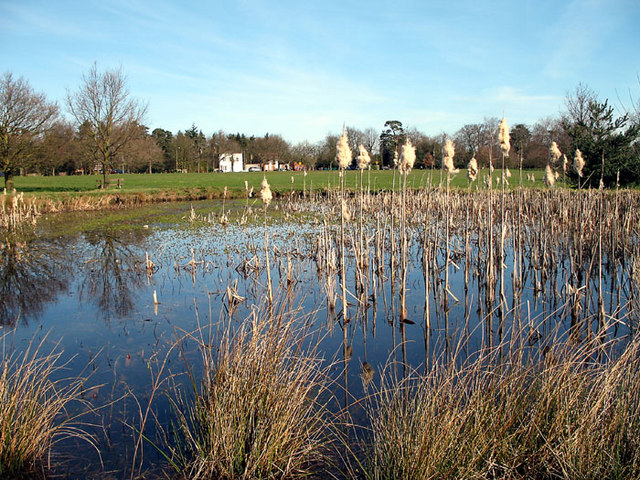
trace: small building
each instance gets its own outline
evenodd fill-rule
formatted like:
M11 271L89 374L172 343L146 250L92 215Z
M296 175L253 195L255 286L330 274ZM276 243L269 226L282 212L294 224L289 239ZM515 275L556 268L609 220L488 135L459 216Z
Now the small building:
M224 153L220 155L219 168L221 172L241 172L244 170L243 163L243 153Z

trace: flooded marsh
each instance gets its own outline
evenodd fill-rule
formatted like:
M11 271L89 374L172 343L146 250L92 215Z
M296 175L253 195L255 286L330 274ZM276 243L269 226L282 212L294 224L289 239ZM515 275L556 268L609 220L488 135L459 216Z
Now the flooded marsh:
M427 189L369 194L364 190L286 196L266 206L254 199L164 204L134 209L42 216L5 235L0 246L0 316L5 354L19 355L31 344L41 344L41 352L59 352L63 369L51 371L51 381L81 381L80 394L64 411L80 425L83 435L62 436L53 446L47 465L54 476L159 478L171 471L188 478L260 478L333 475L346 478L387 478L412 471L447 478L478 476L574 478L593 465L586 460L593 449L616 448L617 457L599 458L601 475L609 476L608 464L628 474L638 473L638 447L630 439L637 431L637 382L632 373L637 366L637 335L640 294L639 199L635 192L540 190L517 189L512 191ZM582 417L554 410L530 412L530 404L599 404L593 391L605 392L616 411L585 410ZM629 436L596 446L586 420L606 431ZM619 398L598 383L615 378L627 397ZM441 429L450 430L439 438L412 437L417 431ZM246 416L224 417L235 399L244 406ZM282 424L271 420L273 411L300 413ZM224 441L243 430L247 438L234 447ZM519 412L517 425L507 426L507 411ZM420 466L400 465L402 455L421 461ZM526 471L532 458L539 458L540 471ZM402 436L414 444L404 447L396 440ZM283 397L300 403L280 404ZM280 441L273 449L266 438ZM505 424L503 432L488 426Z

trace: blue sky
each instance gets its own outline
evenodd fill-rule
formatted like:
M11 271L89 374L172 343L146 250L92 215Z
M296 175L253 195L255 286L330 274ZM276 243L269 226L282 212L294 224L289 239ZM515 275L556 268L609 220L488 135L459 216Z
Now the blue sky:
M95 61L100 70L122 67L132 95L149 103L147 125L177 132L195 124L207 135L219 130L258 135L279 134L291 142L322 140L328 132L339 132L343 125L381 130L386 120L396 119L427 134L453 133L464 124L482 122L484 118L506 116L509 124L530 123L562 111L565 95L582 82L618 107L640 97L640 4L638 0L427 1L354 1L348 0L296 1L250 0L197 2L116 0L0 1L0 69L26 78L33 86L63 107L67 90L75 90Z

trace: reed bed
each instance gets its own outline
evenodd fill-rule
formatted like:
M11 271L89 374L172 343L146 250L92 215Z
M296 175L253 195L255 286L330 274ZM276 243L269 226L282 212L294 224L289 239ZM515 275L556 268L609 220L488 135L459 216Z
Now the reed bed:
M308 195L309 204L294 197L281 201L280 212L314 211L322 217L321 230L311 250L319 280L326 286L328 323L340 325L343 336L341 367L334 376L345 396L340 418L350 418L351 409L367 404L367 421L354 428L363 443L343 445L352 454L345 475L357 478L634 478L640 475L638 425L640 385L637 328L638 277L640 197L633 191L502 190L497 193L470 185L467 191L429 188L402 189L402 196L390 191L371 195L363 188L354 196L341 190L324 195ZM367 395L359 399L349 395L348 374L354 323L367 329L371 311L381 301L397 347L381 376L366 360L360 365ZM425 333L425 362L421 365L407 358L405 330L418 322ZM421 294L426 310L422 319L409 316L404 301ZM408 294L406 271L421 268L424 292L417 291L413 284ZM464 303L464 320L448 318L452 305ZM470 340L476 329L482 333L481 350L470 350ZM450 282L447 275L464 268L463 282ZM532 300L540 314L533 318L526 305ZM477 311L478 326L469 325L470 311Z
M81 404L86 407L91 408L83 399L85 377L56 380L66 365L62 362L62 351L55 348L48 353L43 353L46 337L39 343L30 343L22 353L11 353L4 342L0 378L0 477L5 478L21 477L27 475L35 477L44 477L45 470L51 466L52 451L57 442L71 438L80 439L87 442L91 447L95 445L93 437L83 430L76 417L67 415L67 409L73 404Z
M17 231L23 224L35 225L37 218L40 214L38 207L35 203L24 198L24 193L14 194L2 194L0 197L0 226L7 231Z

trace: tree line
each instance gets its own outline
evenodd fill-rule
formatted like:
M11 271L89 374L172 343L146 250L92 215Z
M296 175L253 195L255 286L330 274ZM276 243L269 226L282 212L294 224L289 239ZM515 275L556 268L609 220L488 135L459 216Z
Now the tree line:
M67 116L62 115L57 104L48 101L43 93L35 92L24 78L16 78L8 71L0 79L0 169L4 175L6 188L12 189L14 175L32 173L44 175L101 173L107 185L109 172L208 172L217 170L222 154L243 152L246 163L298 163L309 169L336 167L336 147L340 134L328 133L323 140L313 143L306 141L294 144L275 134L258 136L226 132L222 129L207 135L194 124L176 133L158 127L150 132L145 123L147 105L130 96L122 70L99 71L95 63L75 91L68 92L65 104ZM601 179L608 186L640 183L640 102L618 115L607 99L603 100L585 85L580 84L565 99L565 109L559 116L544 118L531 125L516 122L510 129L512 147L507 167L540 168L548 164L550 145L555 142L564 154L571 158L579 148L587 160L585 182L596 186ZM400 120L388 120L381 129L344 126L352 153L362 144L372 156L372 168L394 168L401 145L409 138L416 149L416 168L438 168L442 167L443 147L447 138L454 141L456 166L463 169L474 156L481 168L495 164L500 152L498 137L499 119L491 116L478 123L465 125L451 134L427 135L412 127L405 127Z

